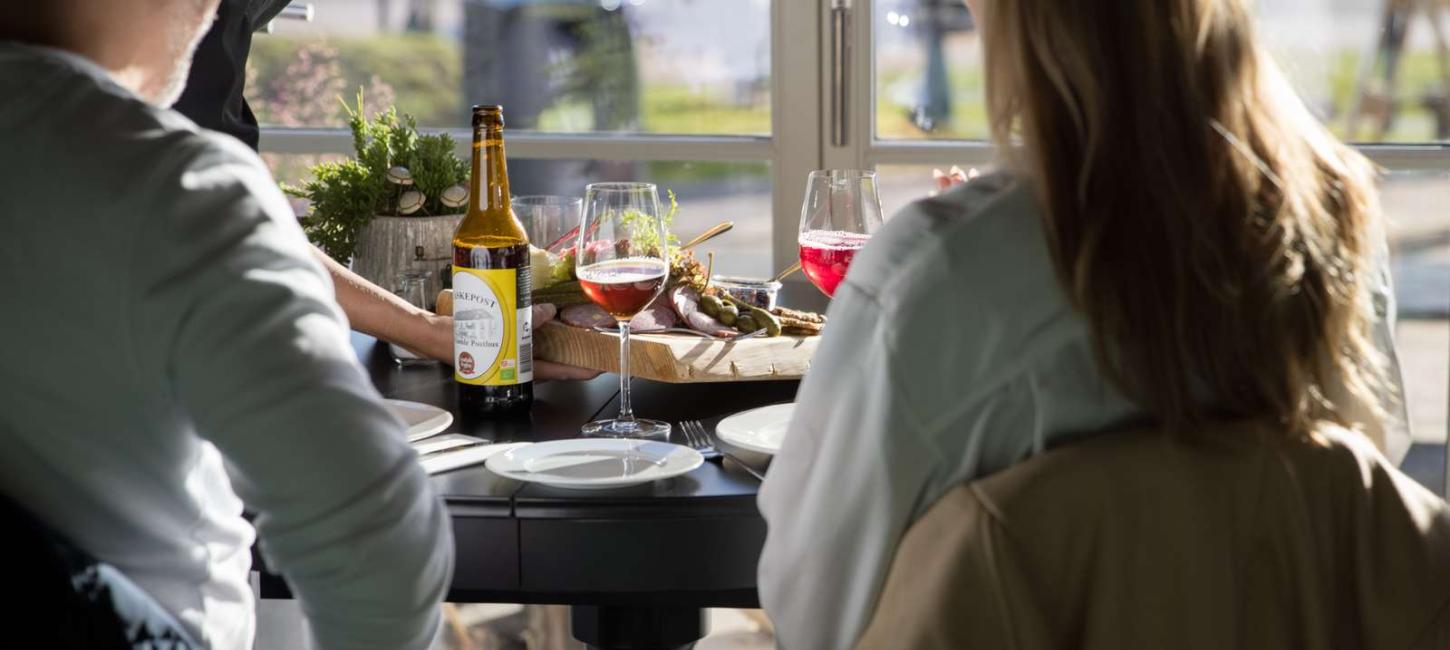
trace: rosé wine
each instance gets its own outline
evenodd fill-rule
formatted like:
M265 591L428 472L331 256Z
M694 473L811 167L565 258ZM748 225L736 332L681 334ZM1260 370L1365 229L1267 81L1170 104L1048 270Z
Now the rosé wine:
M581 287L588 298L618 320L627 321L644 309L660 292L665 284L668 268L662 260L647 258L626 258L603 262L579 268L577 274Z
M799 249L802 269L815 286L828 296L833 296L838 285L844 278L855 255L869 239L871 235L839 231L817 231L802 232L799 239Z

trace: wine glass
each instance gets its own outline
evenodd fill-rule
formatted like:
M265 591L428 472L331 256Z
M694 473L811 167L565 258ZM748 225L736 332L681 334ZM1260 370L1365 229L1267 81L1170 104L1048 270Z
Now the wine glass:
M802 269L817 288L830 297L845 276L857 251L861 249L882 223L882 209L877 186L876 172L867 170L818 170L810 173L802 212L798 242Z
M661 292L666 283L668 272L667 232L662 218L656 185L647 183L596 183L586 188L576 256L576 275L586 296L618 321L620 336L620 413L613 419L594 421L582 428L584 436L666 439L672 427L666 422L635 418L630 401L629 347L630 335L628 324L631 318L648 306Z

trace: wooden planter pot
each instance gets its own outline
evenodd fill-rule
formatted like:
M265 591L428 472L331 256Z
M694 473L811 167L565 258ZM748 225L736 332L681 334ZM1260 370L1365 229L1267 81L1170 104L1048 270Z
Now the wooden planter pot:
M440 271L452 262L452 237L464 214L429 217L406 217L378 216L361 231L352 264L353 271L372 282L390 291L399 289L401 274L406 271L426 271L430 273L426 294L431 302L442 288L442 278ZM418 247L422 247L422 260L418 259Z

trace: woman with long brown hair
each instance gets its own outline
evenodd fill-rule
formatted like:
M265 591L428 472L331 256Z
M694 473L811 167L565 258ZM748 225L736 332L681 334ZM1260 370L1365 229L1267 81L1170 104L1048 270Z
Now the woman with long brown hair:
M1259 43L1249 0L1126 0L1102 3L968 0L983 35L989 115L1004 169L902 210L858 256L831 309L832 326L800 391L796 419L759 498L770 529L760 568L760 595L786 648L847 647L860 634L902 531L946 490L1074 438L1142 423L1173 431L1204 420L1255 418L1276 423L1287 435L1307 436L1321 420L1360 429L1396 462L1408 447L1392 338L1393 312L1385 238L1372 165L1336 139L1310 114Z

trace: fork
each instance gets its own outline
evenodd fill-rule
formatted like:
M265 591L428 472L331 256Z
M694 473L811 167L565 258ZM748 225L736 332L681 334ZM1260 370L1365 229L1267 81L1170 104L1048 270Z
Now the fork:
M734 455L719 448L715 445L709 432L699 420L686 420L680 422L679 430L682 434L686 445L700 453L704 457L708 459L723 457L729 459L760 481L765 481L764 474L750 466Z

